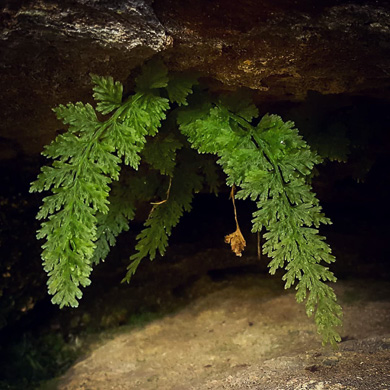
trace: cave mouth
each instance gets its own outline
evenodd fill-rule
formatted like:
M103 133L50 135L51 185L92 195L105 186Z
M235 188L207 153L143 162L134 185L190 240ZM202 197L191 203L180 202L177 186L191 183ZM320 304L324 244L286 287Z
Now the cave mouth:
M0 8L0 179L0 388L18 390L35 387L68 389L85 388L194 388L329 389L388 388L389 338L389 251L387 243L389 210L389 90L390 84L389 25L390 11L388 3L368 0L329 0L307 1L285 0L190 0L183 2L176 0L77 0L5 1ZM245 89L257 105L261 117L269 112L294 123L310 146L326 159L314 171L311 183L325 213L334 223L320 228L338 259L330 268L338 278L335 289L346 316L338 352L322 348L312 320L306 317L303 305L295 304L293 291L283 290L282 271L271 277L268 272L269 259L258 255L258 242L265 238L251 233L253 202L236 200L239 224L247 245L242 257L235 256L223 239L236 228L229 188L222 186L218 197L203 191L194 197L192 213L186 213L172 233L166 256L143 262L129 285L121 284L143 224L152 207L148 202L141 207L129 231L121 234L104 263L97 265L92 274L92 285L85 289L78 309L61 309L51 304L41 260L41 243L35 238L39 223L35 218L43 196L29 193L30 184L46 162L40 154L44 146L65 130L51 110L56 105L79 101L92 103L90 73L112 77L124 83L126 97L134 88L135 78L150 59L161 58L171 72L196 72L212 94Z
M83 348L97 335L121 327L147 326L152 323L186 310L199 299L206 298L227 286L227 297L246 283L256 289L254 279L258 278L262 285L270 284L267 274L267 258L257 259L257 237L251 233L251 214L254 209L252 202L237 201L237 208L243 233L249 243L242 259L235 258L224 243L224 236L234 229L234 217L228 189L223 189L218 197L205 193L198 194L195 198L192 212L185 215L171 237L171 244L166 256L153 262L145 261L130 286L120 284L131 252L135 244L135 236L141 227L141 221L136 221L130 232L122 234L105 263L98 266L92 276L92 286L86 289L80 308L60 310L51 304L46 294L46 276L41 268L39 243L35 239L36 224L35 214L40 202L39 196L28 194L28 187L38 172L42 159L26 156L1 162L3 184L1 194L1 228L2 290L0 305L2 309L1 350L1 361L8 373L3 383L18 387L48 379L64 372L80 354ZM322 229L337 257L332 269L343 284L340 288L343 301L365 299L371 302L373 294L362 297L361 284L374 280L381 284L381 299L387 303L386 282L389 278L389 255L386 237L388 216L389 172L386 168L390 149L388 127L389 119L388 101L365 96L327 95L310 92L304 102L283 102L258 104L261 114L268 112L277 114L286 120L293 120L306 139L333 158L320 165L312 184L326 213L334 223ZM365 335L357 335L351 329L345 338L372 337L373 328L368 327ZM282 290L281 275L276 274L274 283ZM300 353L300 348L296 344L291 353ZM248 327L252 328L254 320L248 319ZM82 347L77 347L78 340L83 340ZM321 371L321 365L317 361L314 365Z

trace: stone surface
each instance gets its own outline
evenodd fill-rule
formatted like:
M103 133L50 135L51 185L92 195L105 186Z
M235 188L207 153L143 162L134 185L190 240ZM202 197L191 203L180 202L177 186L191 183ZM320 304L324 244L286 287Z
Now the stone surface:
M0 34L0 86L2 93L0 99L1 112L0 145L0 154L5 158L12 158L18 153L38 154L44 145L52 139L59 125L51 111L52 107L60 103L90 99L90 82L89 73L112 75L124 82L132 69L163 49L167 44L165 32L150 6L150 1L137 0L117 1L98 0L92 1L85 0L69 1L56 1L10 2L10 6L3 8L1 16L2 28Z
M244 86L257 91L258 102L301 101L310 89L325 94L360 94L387 98L390 82L390 5L385 1L333 0L312 1L280 0L247 0L238 2L229 0L155 0L153 4L150 0L38 0L32 1L14 0L2 7L0 17L0 89L0 159L10 159L24 154L37 155L60 127L50 109L57 104L90 99L89 73L109 74L123 82L131 79L131 70L159 52L171 68L181 70L194 69L214 80L215 88L233 88Z
M218 283L200 280L190 288L193 297L191 303L176 311L153 321L143 327L118 327L111 335L105 334L106 340L94 344L68 371L58 382L56 388L63 390L95 389L100 390L120 389L203 390L249 390L354 390L389 389L390 379L388 367L390 360L389 330L390 320L390 303L388 298L381 300L363 297L370 288L374 291L380 284L367 282L359 287L350 282L337 282L337 293L344 310L343 341L337 350L321 347L313 322L306 317L304 309L295 302L294 294L281 290L275 280L264 278L259 275L238 275ZM348 303L343 299L352 292L364 294L357 301Z
M173 47L165 53L173 66L182 69L193 67L230 86L245 86L259 91L262 99L282 100L286 99L303 100L308 90L317 91L324 94L335 93L363 93L389 86L390 64L390 7L381 2L317 1L301 1L247 0L242 2L221 0L193 2L190 13L186 3L176 0L158 0L155 5L157 15L173 39Z

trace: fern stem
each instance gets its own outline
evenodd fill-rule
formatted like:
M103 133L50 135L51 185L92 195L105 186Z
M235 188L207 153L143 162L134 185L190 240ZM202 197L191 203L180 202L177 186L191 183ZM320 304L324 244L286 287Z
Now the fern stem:
M251 136L255 141L258 146L262 151L267 160L270 162L273 167L275 173L276 173L280 185L283 190L284 199L288 204L290 208L292 204L292 203L288 197L288 196L284 190L285 182L285 181L280 171L280 169L278 165L273 158L271 153L266 145L266 143L254 132L252 127L252 132Z

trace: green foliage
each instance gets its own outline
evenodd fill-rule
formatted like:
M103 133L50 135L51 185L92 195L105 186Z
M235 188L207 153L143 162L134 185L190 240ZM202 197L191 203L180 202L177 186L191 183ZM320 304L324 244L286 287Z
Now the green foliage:
M236 197L243 199L249 198L257 202L258 210L254 213L253 224L253 232L260 232L264 227L267 231L264 235L266 242L262 251L272 259L269 265L272 275L279 268L285 268L287 272L282 279L286 281L285 287L289 289L296 281L297 301L301 302L306 299L306 312L310 316L315 312L315 321L325 343L334 343L341 340L335 328L341 324L341 308L337 303L333 290L323 282L336 280L333 274L319 262L324 261L330 263L334 261L330 248L318 233L318 228L321 223L331 223L322 213L317 199L305 179L320 160L318 156L313 153L294 127L293 122L283 122L280 117L273 115L265 115L257 126L253 126L241 116L216 103L204 105L197 110L182 111L178 118L182 132L187 135L194 148L201 152L212 153L219 156L219 162L227 176L227 184L242 187Z
M88 286L92 265L104 260L120 232L128 230L138 202L154 200L150 214L137 238L136 253L132 255L125 280L129 281L142 260L148 256L152 261L158 254L164 255L172 231L185 211L190 211L193 196L207 184L212 192L218 192L219 178L214 161L204 155L200 160L199 154L214 154L226 177L226 184L239 188L237 198L244 199L249 198L256 203L257 209L253 215L253 232L266 231L263 251L271 260L269 267L272 274L281 267L287 271L283 277L287 289L295 284L297 301L306 301L306 313L313 316L324 342L333 344L340 339L336 329L341 323L341 311L332 288L326 282L336 281L332 272L320 263L332 263L334 259L324 237L318 234L320 225L331 223L324 215L308 180L315 166L321 159L302 138L292 122L285 122L277 115L267 115L258 120L258 111L251 99L240 93L214 97L199 88L193 89L196 81L192 75L170 74L161 62L150 62L144 66L142 72L136 79L135 92L124 101L122 97L123 86L109 77L92 76L94 97L97 102L96 110L109 117L104 121L99 120L92 106L79 103L60 106L54 110L61 121L69 126L68 132L57 137L44 151L44 155L53 160L51 166L45 167L31 187L31 191L52 191L44 200L37 217L43 221L37 237L46 239L42 256L45 270L49 273L49 292L54 295L53 304L76 306L81 294L80 286ZM122 175L118 183L121 162L133 169L131 174ZM139 166L142 158L141 168L137 175L133 173ZM165 117L171 106L170 116Z
M37 389L42 382L63 374L80 355L82 351L85 351L85 346L81 343L76 343L72 341L66 341L63 335L58 333L42 334L40 335L28 333L24 333L14 344L2 343L0 350L0 364L2 368L2 374L0 377L0 389L24 390L27 389Z
M196 78L191 74L174 73L170 75L169 81L167 85L167 91L170 101L184 106L188 105L187 96L193 92L192 88L197 82Z
M115 182L109 198L110 208L107 214L97 213L97 223L96 246L92 260L93 264L97 264L101 261L104 261L110 250L116 243L116 237L123 231L129 231L129 222L135 217L136 205L138 201L143 201L152 199L161 183L157 175L149 172L147 175L141 173L136 176L132 175L128 172L121 173L121 181Z
M147 144L143 152L143 160L153 168L157 170L163 175L168 175L172 177L174 172L173 173L176 163L176 158L177 150L181 149L183 145L180 141L175 135L170 133L166 135L161 133L157 136Z
M99 121L92 106L79 103L58 106L54 111L62 122L69 125L68 132L57 137L43 152L44 156L53 160L52 167L43 167L38 179L31 185L31 192L38 192L52 190L52 194L45 197L37 218L46 219L38 233L38 238L44 238L42 257L45 271L49 274L48 288L53 297L52 302L61 306L68 305L76 307L82 294L79 286L86 286L90 284L91 265L97 238L97 213L107 214L109 202L108 198L111 182L119 179L120 164L122 159L125 164L137 169L140 162L139 154L145 144L147 135L154 135L168 107L168 101L153 90L158 82L162 83L163 70L158 75L160 82L154 79L148 84L145 74L140 74L138 88L144 92L137 92L121 105L110 118L104 121ZM100 78L93 76L95 97L100 105L98 109L106 113L114 107L113 102L118 102L118 92L121 88L109 78ZM145 68L146 75L150 73L150 68ZM122 221L120 229L124 229Z
M191 202L195 192L199 192L202 187L203 178L198 172L196 161L190 153L183 156L185 160L178 164L173 174L173 180L168 184L168 188L165 199L160 204L153 208L149 217L145 223L144 228L137 237L138 242L135 248L137 252L130 258L132 261L128 268L128 272L124 280L129 282L131 277L135 272L140 262L143 258L148 257L152 260L156 257L157 251L163 256L168 245L168 239L171 234L173 228L178 224L179 220L183 213L191 211Z
M128 195L118 186L115 187L109 197L110 208L107 213L97 213L97 228L94 254L91 260L93 264L97 264L101 261L104 261L110 251L110 247L115 246L116 242L116 237L123 231L129 231L129 221L133 219L135 215L135 201L133 197Z
M122 102L123 86L120 82L114 82L113 77L101 77L91 74L91 79L94 84L93 91L94 91L93 96L97 103L96 110L100 112L104 115L109 113L118 108L119 108Z
M144 66L142 73L136 78L136 82L137 86L135 90L147 92L150 90L162 88L167 87L169 80L168 71L165 65L160 61L151 61Z

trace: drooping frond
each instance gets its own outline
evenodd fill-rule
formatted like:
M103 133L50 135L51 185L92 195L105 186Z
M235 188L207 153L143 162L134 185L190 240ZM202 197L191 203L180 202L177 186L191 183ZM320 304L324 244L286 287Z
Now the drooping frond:
M227 175L227 184L242 187L236 196L242 199L249 198L256 202L258 209L254 214L253 225L253 232L259 232L264 227L267 231L264 235L266 241L262 251L272 259L269 265L271 274L283 266L287 271L283 278L287 289L296 283L297 301L301 302L306 299L306 311L309 316L315 313L315 321L325 343L329 342L333 344L341 339L336 329L341 323L341 311L332 288L324 283L328 281L334 282L337 278L320 262L330 263L334 261L331 251L318 231L319 225L331 223L323 214L317 198L305 178L320 160L310 149L294 127L293 122L283 122L281 118L275 115L265 115L255 128L250 122L255 112L250 105L234 110L231 105L227 107L220 102L204 103L196 109L181 112L178 117L181 131L187 136L193 147L201 153L212 153L219 157L218 161Z
M49 276L49 293L53 295L52 302L62 306L78 306L77 300L82 296L80 288L89 285L92 261L98 261L93 257L96 245L95 241L104 234L98 224L110 225L112 235L107 237L108 242L121 230L126 229L126 219L131 218L133 213L129 210L119 214L112 210L112 214L108 215L110 185L112 181L118 180L121 161L137 170L140 162L140 153L146 141L146 135L155 135L169 105L168 100L159 96L156 85L167 86L162 81L156 81L155 76L146 68L144 73L139 76L140 91L122 103L122 85L111 78L92 76L94 84L94 96L98 104L96 109L104 114L113 113L106 121L99 121L92 106L80 103L61 105L54 110L59 120L69 126L66 133L57 137L43 152L46 157L53 160L51 166L44 166L38 178L31 186L31 192L51 191L51 195L45 197L37 218L45 220L38 234L39 238L45 239L42 256L44 267ZM103 249L102 245L103 241L99 241L97 257L103 258L107 248ZM159 80L163 77L160 71Z

